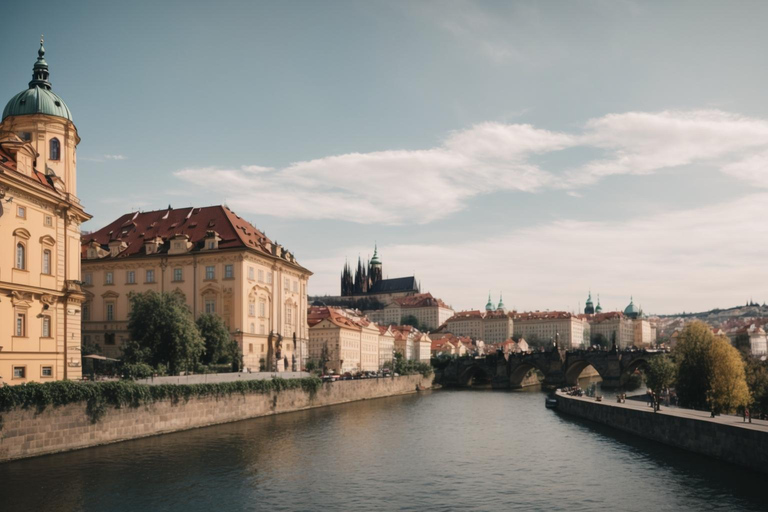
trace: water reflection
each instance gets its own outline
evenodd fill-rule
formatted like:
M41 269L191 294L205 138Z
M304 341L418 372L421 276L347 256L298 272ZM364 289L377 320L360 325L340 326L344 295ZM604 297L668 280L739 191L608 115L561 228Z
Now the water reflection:
M592 510L609 507L618 510L766 510L761 475L544 410L542 392L440 391L429 393L362 402L247 421L0 465L0 501L4 509L108 511L303 510L364 508L368 510L497 510L513 508L523 510Z

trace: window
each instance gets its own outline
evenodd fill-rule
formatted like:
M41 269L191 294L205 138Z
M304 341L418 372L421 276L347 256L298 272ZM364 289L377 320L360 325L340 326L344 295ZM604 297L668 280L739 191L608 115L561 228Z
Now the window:
M286 323L290 325L291 323L292 325L292 307L288 306L287 308L286 306Z
M173 281L183 281L183 275L182 268L174 268L173 273Z
M250 326L250 333L252 334L256 334L255 324L253 323L251 323Z
M85 321L90 321L90 304L86 303L85 302L82 306L82 320Z
M205 269L205 279L207 280L211 280L215 278L215 266L206 266Z
M105 345L115 345L115 334L113 333L105 333L104 335L104 339Z
M136 283L135 276L135 271L127 271L126 276L126 283L129 284L134 284Z
M84 284L88 286L91 286L92 284L92 274L90 273L85 273L84 276Z
M42 366L41 369L41 377L48 378L53 376L52 366Z
M109 321L113 321L114 319L114 303L110 302L106 303L105 307L106 311L106 320Z
M216 312L216 303L215 299L206 299L204 305L204 312L208 314L215 314Z
M287 278L285 278L284 283L284 287L285 291L290 291L290 280Z
M16 268L20 270L25 270L26 266L26 253L24 244L18 243L16 247Z
M216 247L216 242L214 241L209 241L207 246L209 250L215 249Z
M273 276L271 272L267 272L266 275L266 283L268 284L272 284L273 282Z
M296 293L298 292L298 281L294 281L293 284L293 292Z
M249 307L248 312L249 316L255 316L255 303L254 301L250 301L249 303Z
M17 217L24 218L26 218L26 207L22 206L18 206L17 209Z
M24 379L26 376L26 368L21 366L17 366L13 367L13 378L16 379Z
M253 280L254 278L254 268L252 267L248 267L248 279Z
M48 338L51 337L51 317L46 315L42 317L42 337Z
M253 344L251 343L249 343L249 353L253 353Z
M45 226L52 226L52 217L49 215L45 215L44 222Z
M265 311L266 304L265 301L260 301L259 304L259 317L263 317L262 318L266 316Z
M229 264L225 265L225 273L224 277L227 279L232 279L234 276L234 269L233 265Z
M106 272L105 275L105 284L109 285L113 284L113 272Z
M60 160L60 141L56 138L52 138L49 143L50 147L50 160Z
M16 316L15 332L15 336L20 337L26 337L26 313L17 313Z
M260 269L258 272L258 281L260 282L264 282L264 271Z
M264 344L262 344L260 345L261 353L263 353L265 352L265 348ZM263 330L264 332L264 330L262 325L262 334L264 334Z
M152 269L146 271L146 282L149 283L154 283L155 281L155 277L154 270Z
M42 273L47 275L51 275L51 251L46 249L43 252Z

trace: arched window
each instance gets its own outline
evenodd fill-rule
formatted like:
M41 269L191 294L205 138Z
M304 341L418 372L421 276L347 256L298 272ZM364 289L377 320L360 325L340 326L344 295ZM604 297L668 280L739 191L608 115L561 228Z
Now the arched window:
M21 270L25 270L26 266L26 261L25 248L24 244L18 242L16 249L16 268Z
M52 138L50 141L50 160L60 160L60 141L56 138Z

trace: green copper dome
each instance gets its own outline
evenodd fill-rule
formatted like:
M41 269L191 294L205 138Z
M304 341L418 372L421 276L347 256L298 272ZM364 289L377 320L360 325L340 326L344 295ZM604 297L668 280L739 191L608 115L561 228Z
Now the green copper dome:
M490 291L489 293L488 297L488 301L485 308L487 312L488 311L494 311L495 309L491 299Z
M3 111L2 119L12 116L38 114L43 114L65 118L72 121L71 113L61 97L51 91L51 85L48 79L49 75L47 63L44 58L45 51L42 38L37 60L33 67L33 80L29 82L29 88L17 94L8 102Z
M378 256L377 249L377 245L375 245L374 255L373 256L370 261L370 265L381 265L381 262Z
M595 309L595 312L598 313L602 312L602 307L601 307L599 295L598 296L598 300L597 305Z
M639 316L640 312L640 310L635 306L633 302L633 298L631 298L630 304L625 308L624 313L624 314L628 316L635 317Z

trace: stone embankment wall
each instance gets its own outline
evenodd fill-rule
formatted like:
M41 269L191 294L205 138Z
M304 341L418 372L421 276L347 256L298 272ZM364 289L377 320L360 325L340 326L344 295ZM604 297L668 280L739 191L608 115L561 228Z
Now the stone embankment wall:
M105 415L94 424L86 413L86 403L47 408L39 413L32 409L18 409L2 414L2 429L0 433L0 462L16 459L89 447L98 445L264 416L356 401L412 393L419 388L431 388L432 378L416 375L391 378L369 379L325 383L314 395L300 389L267 393L235 394L224 397L206 397L177 402L163 401L144 406L117 409L108 407Z
M716 458L759 471L768 473L768 432L689 417L683 417L648 411L615 406L608 402L598 402L571 397L558 393L558 411L600 423L645 438Z

